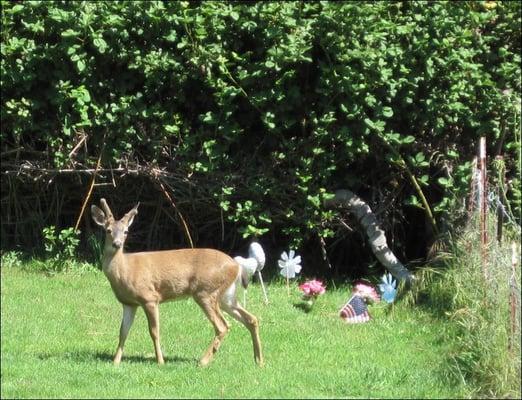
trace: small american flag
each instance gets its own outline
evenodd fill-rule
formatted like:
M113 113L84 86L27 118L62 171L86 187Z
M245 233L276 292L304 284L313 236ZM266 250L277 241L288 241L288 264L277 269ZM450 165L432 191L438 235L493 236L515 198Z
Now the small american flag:
M367 306L362 297L355 295L353 295L343 307L340 311L340 316L348 323L361 323L369 321L371 318L368 312Z

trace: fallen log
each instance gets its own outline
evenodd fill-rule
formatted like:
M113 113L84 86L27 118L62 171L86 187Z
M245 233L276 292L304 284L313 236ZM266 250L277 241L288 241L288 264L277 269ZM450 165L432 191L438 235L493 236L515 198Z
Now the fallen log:
M334 197L324 201L324 205L328 208L338 206L344 207L355 216L367 235L369 243L374 254L384 267L386 267L395 278L400 281L405 281L408 285L414 281L415 277L396 257L387 244L385 233L378 225L377 220L370 207L358 196L349 190L342 189L336 191Z

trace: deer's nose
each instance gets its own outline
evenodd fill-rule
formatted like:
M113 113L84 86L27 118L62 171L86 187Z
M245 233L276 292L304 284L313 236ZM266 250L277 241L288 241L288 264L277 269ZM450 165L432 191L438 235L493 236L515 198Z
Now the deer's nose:
M112 244L114 248L121 248L122 244L122 241L120 240L114 240Z

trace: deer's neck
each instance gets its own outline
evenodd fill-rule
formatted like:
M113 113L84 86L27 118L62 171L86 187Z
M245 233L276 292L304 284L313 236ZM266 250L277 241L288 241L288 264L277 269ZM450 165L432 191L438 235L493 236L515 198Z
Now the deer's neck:
M104 252L102 263L102 267L105 274L110 278L115 277L119 277L125 271L126 267L126 260L122 248L116 250L112 248L106 248Z

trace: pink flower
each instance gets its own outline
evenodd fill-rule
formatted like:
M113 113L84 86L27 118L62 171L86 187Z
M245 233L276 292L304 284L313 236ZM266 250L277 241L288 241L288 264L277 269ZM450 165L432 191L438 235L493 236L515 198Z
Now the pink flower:
M353 287L352 292L354 295L358 295L364 299L365 300L372 302L378 302L380 301L380 297L374 287L363 282L357 282L355 286Z
M321 281L313 279L315 280L310 280L304 283L299 286L299 289L303 291L304 295L308 297L314 296L316 297L319 295L323 294L325 291L325 287L324 285Z

